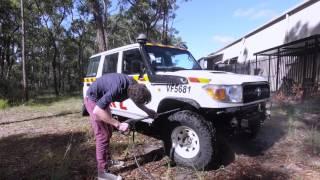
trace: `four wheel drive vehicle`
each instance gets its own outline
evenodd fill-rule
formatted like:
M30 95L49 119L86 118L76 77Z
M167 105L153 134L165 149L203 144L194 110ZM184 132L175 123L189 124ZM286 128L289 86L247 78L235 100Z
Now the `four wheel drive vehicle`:
M117 72L127 74L131 76L140 83L144 83L150 91L152 95L152 100L146 106L154 110L159 113L174 109L180 108L181 109L166 116L162 116L156 119L147 119L143 121L150 124L146 128L146 132L152 133L163 140L165 149L167 153L178 165L187 166L198 169L205 169L214 161L217 147L216 139L217 131L237 130L244 129L253 136L257 134L262 122L266 119L266 104L270 95L269 84L264 78L256 76L242 75L226 72L202 70L198 63L186 49L170 46L147 43L145 38L139 36L138 43L121 47L100 53L92 56L88 67L87 76L84 80L83 96L91 83L104 74ZM113 115L128 118L140 118L148 115L141 110L129 99L122 102L115 102L110 105Z

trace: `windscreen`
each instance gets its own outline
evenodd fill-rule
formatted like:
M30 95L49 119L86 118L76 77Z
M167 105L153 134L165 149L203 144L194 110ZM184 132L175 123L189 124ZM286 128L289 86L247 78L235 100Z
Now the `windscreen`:
M199 64L187 50L166 47L154 46L145 46L146 50L151 62L150 63L152 67L155 71L168 71L187 70L200 70L201 68Z
M100 60L100 56L97 56L89 59L89 63L87 71L86 77L95 77L97 74L97 72Z

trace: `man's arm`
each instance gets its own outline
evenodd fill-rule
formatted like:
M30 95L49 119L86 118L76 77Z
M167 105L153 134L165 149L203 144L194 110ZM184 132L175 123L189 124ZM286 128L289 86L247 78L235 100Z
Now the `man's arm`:
M100 108L100 107L96 105L93 111L93 113L97 116L99 120L101 120L106 123L111 125L118 129L119 131L123 132L128 131L129 127L129 124L127 123L121 123L112 117L110 110L105 111L105 110Z
M120 123L117 120L113 119L109 108L108 107L111 102L112 102L112 98L115 90L114 89L110 89L107 93L102 96L104 97L102 97L98 100L94 109L93 112L98 118L100 120L104 121L104 122L112 125L117 128L118 127ZM105 110L106 109L108 110Z
M100 108L100 107L96 105L94 108L93 112L98 118L100 120L104 121L104 122L113 126L117 128L119 127L120 123L120 122L113 118L112 117L112 116L110 112Z
M157 113L153 110L146 107L145 105L141 104L136 104L136 106L140 108L142 110L147 113L150 118L156 119L157 117Z

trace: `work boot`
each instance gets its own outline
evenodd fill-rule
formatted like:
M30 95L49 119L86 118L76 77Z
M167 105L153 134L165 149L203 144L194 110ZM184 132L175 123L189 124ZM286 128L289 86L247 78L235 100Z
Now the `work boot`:
M122 180L122 177L118 175L118 176L113 174L106 171L104 171L100 172L102 171L98 172L98 178L96 179L101 180Z
M113 167L119 168L124 167L124 161L114 160L108 160L108 166L110 167L114 166Z

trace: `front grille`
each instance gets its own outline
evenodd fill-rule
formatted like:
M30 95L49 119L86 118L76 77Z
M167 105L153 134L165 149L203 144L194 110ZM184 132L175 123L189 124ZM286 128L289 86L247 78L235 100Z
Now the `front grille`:
M247 103L263 99L269 98L270 96L270 91L269 84L267 83L245 83L247 84L243 84L243 102L246 103Z

